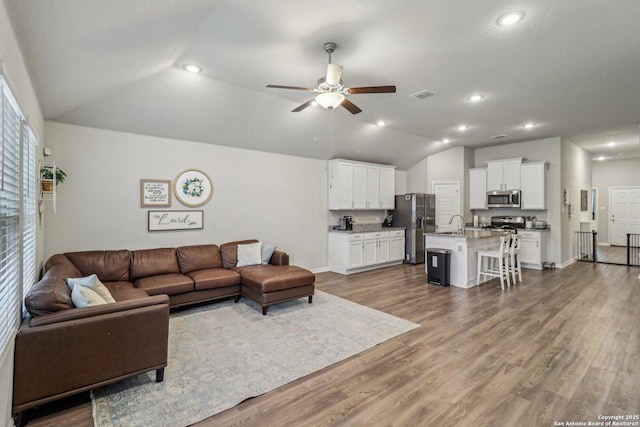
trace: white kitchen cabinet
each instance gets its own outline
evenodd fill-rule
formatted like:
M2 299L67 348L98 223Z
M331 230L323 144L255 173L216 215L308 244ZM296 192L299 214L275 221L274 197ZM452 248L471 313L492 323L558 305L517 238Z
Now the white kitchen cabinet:
M469 209L487 209L487 168L469 169Z
M545 174L546 166L546 162L529 162L521 164L521 209L536 210L541 210L546 209Z
M521 172L522 158L517 158L515 159L507 159L503 160L487 161L487 191L520 190L521 181Z
M380 168L377 166L366 166L366 209L380 209Z
M363 238L363 234L354 234L348 236L348 258L346 263L349 268L355 268L360 267L364 265Z
M390 231L389 246L389 261L401 261L404 259L405 247L405 231L403 230Z
M329 270L344 274L349 274L402 263L404 254L404 230L392 230L388 231L357 233L329 232Z
M334 162L329 162L328 167L329 188L328 201L329 209L353 209L354 177L354 163L336 161Z
M541 270L543 262L546 262L547 231L526 230L518 233L521 236L520 259L523 268L531 268Z
M379 198L380 202L380 209L395 209L395 172L394 168L390 167L380 167L380 176L379 174L380 183L379 188L380 194Z
M353 181L353 198L352 209L366 209L367 207L366 190L367 192L367 169L365 165L359 164L354 164L353 175L354 176Z
M346 160L337 159L329 161L328 171L329 183L328 205L330 210L360 210L373 209L378 210L395 208L395 173L394 168L390 166L371 164Z

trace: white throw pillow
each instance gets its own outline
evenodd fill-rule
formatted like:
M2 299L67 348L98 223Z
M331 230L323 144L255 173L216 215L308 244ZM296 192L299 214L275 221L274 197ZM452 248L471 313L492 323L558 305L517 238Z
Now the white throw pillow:
M96 273L86 277L76 278L67 278L67 284L72 292L76 285L82 286L90 289L99 295L107 303L114 303L116 302L111 295L107 287L98 279Z
M261 256L261 263L264 264L269 264L271 258L273 254L277 247L276 245L264 244L262 245Z
M78 285L79 286L74 286L71 296L74 305L78 308L90 307L91 306L107 304L107 303L99 294L95 292L91 289L87 287Z
M261 253L261 249L262 245L261 242L251 244L239 245L237 247L237 262L236 267L246 266L253 265L258 265L262 263Z

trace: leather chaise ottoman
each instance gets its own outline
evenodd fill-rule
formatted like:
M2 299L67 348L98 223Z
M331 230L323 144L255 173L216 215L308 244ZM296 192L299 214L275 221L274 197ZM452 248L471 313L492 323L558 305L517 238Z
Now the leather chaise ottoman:
M261 304L263 315L266 315L269 305L308 296L308 302L312 304L312 300L314 289L315 275L307 270L296 266L288 265L261 265L259 266L253 266L241 267L237 269L242 278L241 290L242 294Z

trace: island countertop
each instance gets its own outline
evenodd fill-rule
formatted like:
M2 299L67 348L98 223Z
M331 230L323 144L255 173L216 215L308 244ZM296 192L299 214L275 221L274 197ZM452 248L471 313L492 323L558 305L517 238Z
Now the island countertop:
M464 234L459 234L455 232L426 233L425 232L425 236L437 237L441 237L457 239L482 239L499 237L505 235L509 234L508 232L487 230L465 230Z

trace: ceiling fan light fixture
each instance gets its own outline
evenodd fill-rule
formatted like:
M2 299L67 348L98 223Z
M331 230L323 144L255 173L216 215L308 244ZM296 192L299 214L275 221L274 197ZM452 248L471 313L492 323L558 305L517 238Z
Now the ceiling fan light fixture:
M325 92L320 94L315 97L315 101L321 106L326 109L332 109L340 105L344 101L345 97L342 93L329 92Z
M341 65L333 64L329 63L327 67L327 73L325 81L328 85L337 86L339 85L343 68Z

